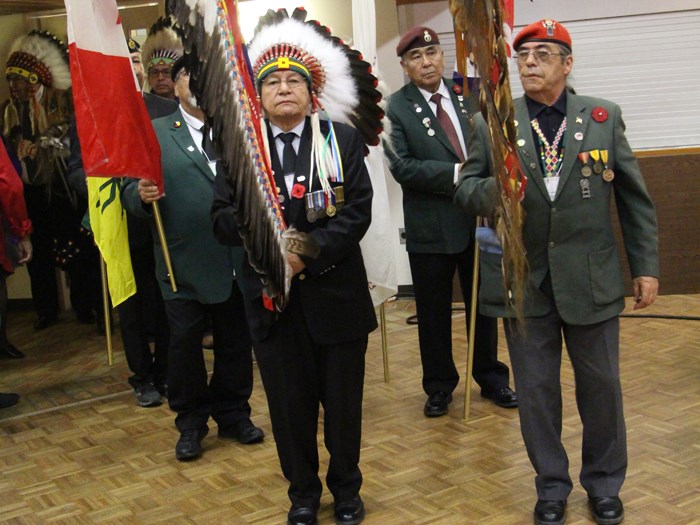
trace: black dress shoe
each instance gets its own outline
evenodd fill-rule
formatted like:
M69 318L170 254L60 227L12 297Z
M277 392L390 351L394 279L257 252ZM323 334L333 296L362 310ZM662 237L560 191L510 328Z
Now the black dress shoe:
M334 514L336 525L356 525L362 522L365 516L365 507L359 495L349 500L338 502L334 505Z
M315 509L308 507L294 507L293 505L288 514L288 519L287 521L288 525L317 525L318 523Z
M534 510L534 519L535 525L563 525L565 522L565 516L566 500L538 500Z
M452 395L444 392L437 392L430 395L424 406L424 415L427 417L438 417L447 414L449 404L452 400Z
M248 419L241 421L231 427L219 427L218 433L219 437L229 439L235 439L242 444L252 444L262 442L264 438L264 434L263 430L253 425L253 423Z
M40 330L44 329L53 324L57 322L57 316L40 316L34 324L34 330Z
M13 406L18 403L20 398L18 394L14 393L0 393L0 408L7 408Z
M616 525L622 522L624 518L624 511L622 502L619 497L589 497L589 504L593 517L597 524L602 525Z
M200 429L188 429L183 431L176 445L175 451L176 459L180 461L187 461L195 459L201 456L203 452L201 445L201 442L208 433L208 428L206 426Z
M508 387L505 387L494 390L481 389L481 396L492 401L498 406L504 408L517 408L518 404L518 398L516 393Z
M8 342L6 346L0 347L0 357L8 358L13 359L20 359L25 357L25 354L18 349L13 345Z

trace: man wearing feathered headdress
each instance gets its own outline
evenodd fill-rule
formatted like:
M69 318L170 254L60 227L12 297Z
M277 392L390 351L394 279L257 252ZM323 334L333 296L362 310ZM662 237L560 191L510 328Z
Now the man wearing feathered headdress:
M265 119L265 128L278 196L285 222L311 238L318 247L318 256L285 253L292 276L288 302L280 313L265 307L265 295L259 274L247 262L242 273L247 309L257 359L267 396L274 435L282 470L289 483L290 507L288 525L315 525L323 487L319 477L317 430L320 404L324 408L325 445L331 455L326 481L333 498L336 523L348 525L360 523L366 515L360 493L362 477L359 467L364 369L368 335L377 325L359 243L371 221L372 188L364 160L365 147L357 130L334 119L351 120L342 107L360 106L359 80L353 78L347 45L333 41L325 28L304 21L306 13L297 9L290 19L284 9L262 18L248 52ZM222 242L239 243L234 189L223 174L216 177L216 193L212 210L215 232ZM356 69L371 77L368 63L358 64Z
M34 328L41 329L56 321L58 310L58 296L55 272L52 231L55 223L52 210L57 208L59 199L52 190L56 165L64 150L59 138L63 135L69 112L70 98L66 92L70 86L70 77L65 46L52 35L44 32L33 31L27 35L19 37L13 44L6 63L5 75L10 86L10 98L0 105L0 129L9 140L13 151L21 161L21 170L28 212L34 226L32 237L34 248L34 259L28 264L33 302L38 315Z
M183 53L183 48L181 40L172 28L172 20L168 17L161 17L153 24L141 49L141 54L146 76L146 81L143 87L144 91L149 91L154 94L165 98L174 99L175 95L174 84L171 77L172 68L174 63Z

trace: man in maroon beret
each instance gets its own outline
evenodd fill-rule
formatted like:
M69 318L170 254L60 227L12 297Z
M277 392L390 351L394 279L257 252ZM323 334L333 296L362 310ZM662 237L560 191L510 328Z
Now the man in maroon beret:
M520 402L521 433L536 474L537 503L534 510L535 525L564 525L566 501L574 485L568 472L568 457L561 441L562 409L560 374L563 341L576 377L576 401L583 426L581 484L586 491L594 520L601 525L614 525L624 520L623 506L619 496L628 465L619 368L619 314L625 306L623 281L610 212L614 194L633 281L635 309L644 308L654 302L658 288L658 237L655 211L632 151L626 139L620 107L606 100L577 95L567 89L567 80L573 66L571 35L561 23L545 18L522 29L513 42L525 96L514 101L515 119L519 123L516 143L523 173L529 178L522 202L525 214L523 236L529 272L523 299L523 325L518 324L504 293L501 255L481 254L482 286L479 300L489 314L504 318L504 326ZM488 217L494 215L496 186L490 161L488 131L481 114L477 117L468 156L455 191L455 202L469 212Z
M465 155L470 126L466 103L460 86L443 77L445 62L438 35L429 27L415 27L402 36L396 50L404 71L410 82L391 96L388 103L387 115L391 121L391 147L386 149L392 175L402 186L406 240L417 311L419 342L423 372L422 385L428 398L424 406L424 415L430 417L445 416L459 379L452 355L452 334L451 313L453 277L457 270L465 306L469 307L472 288L475 217L457 208L452 202L452 190ZM509 371L507 366L497 360L497 334L496 319L484 316L477 311L473 376L481 388L481 395L506 408L517 407L517 396L509 387Z

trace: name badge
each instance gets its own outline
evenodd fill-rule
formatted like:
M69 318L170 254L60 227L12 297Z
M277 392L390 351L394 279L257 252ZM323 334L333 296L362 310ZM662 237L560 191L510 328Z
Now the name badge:
M556 176L546 177L544 180L551 201L553 201L556 194L560 178L558 175Z

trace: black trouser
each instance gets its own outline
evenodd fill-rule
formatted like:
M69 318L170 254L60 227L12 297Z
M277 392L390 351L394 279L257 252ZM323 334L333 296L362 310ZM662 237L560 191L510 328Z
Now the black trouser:
M33 304L37 315L41 317L56 318L58 311L58 289L54 257L52 228L48 197L44 188L28 185L24 185L24 192L28 215L32 222L32 230L31 239L33 250L32 259L27 263Z
M439 391L451 393L459 382L459 374L455 366L452 351L452 301L453 279L456 269L463 295L467 332L469 328L473 267L473 249L471 243L468 249L458 254L418 253L409 253L409 257L417 312L420 351L423 370L423 387L428 396ZM509 386L509 371L506 365L497 359L497 319L484 316L477 311L475 330L475 343L472 375L482 389L493 390Z
M210 415L220 426L229 427L250 417L249 400L253 385L252 360L252 347L240 290L234 281L229 299L223 303L205 304L189 299L176 299L164 301L170 329L170 342L168 356L168 396L170 408L177 413L176 425L179 430L198 429L205 426ZM215 345L214 352L214 370L209 382L201 343L206 323L206 313L211 315Z
M336 501L343 501L358 495L362 482L362 476L359 468L363 390L367 337L338 344L320 344L313 342L308 332L303 314L293 294L288 305L272 328L268 339L254 344L257 359L268 401L273 431L283 474L290 483L288 492L292 505L317 508L322 492L322 485L318 475L319 468L317 430L320 404L324 410L324 431L325 445L331 456L326 482Z
M164 302L155 275L155 265L152 246L141 248L132 248L131 257L137 292L118 306L121 333L125 354L129 368L133 375L127 380L134 389L152 382L157 385L167 384L167 363L169 340L169 329ZM150 340L154 340L154 349L151 353Z

